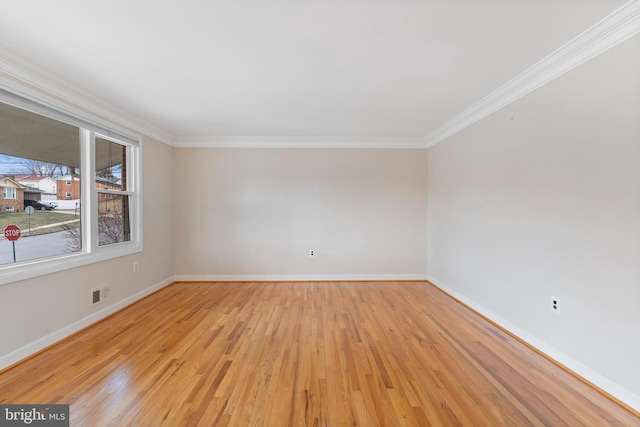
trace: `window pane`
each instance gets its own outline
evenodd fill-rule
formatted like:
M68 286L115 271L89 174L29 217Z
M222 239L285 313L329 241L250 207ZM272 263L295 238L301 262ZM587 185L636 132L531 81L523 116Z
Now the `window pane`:
M127 146L98 137L96 137L95 147L96 159L96 171L95 182L96 188L123 191L127 190L126 174Z
M4 229L9 225L17 225L21 230L21 236L15 243L15 261L19 262L66 254L81 250L79 201L80 197L79 177L80 167L80 131L77 127L0 102L0 198L0 265L13 263L13 244L4 237ZM25 210L28 205L35 209L30 215ZM71 186L65 186L67 180L71 182Z
M130 216L129 211L129 195L123 195L98 192L98 245L102 246L131 240Z

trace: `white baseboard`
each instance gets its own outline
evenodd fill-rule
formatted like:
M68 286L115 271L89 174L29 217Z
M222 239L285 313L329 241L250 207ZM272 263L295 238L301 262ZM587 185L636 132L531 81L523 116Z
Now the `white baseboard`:
M71 324L47 335L12 352L0 357L0 370L4 369L28 357L98 321L129 305L146 296L174 282L174 277L170 277L164 280L94 313Z
M427 280L442 290L500 326L568 369L637 411L640 411L640 396L637 395L614 382L535 336L516 326L487 309L447 286L431 276L428 276Z
M330 275L318 274L316 275L176 275L174 280L191 282L196 281L229 282L268 282L281 281L285 282L296 281L427 281L427 274L397 274L373 275L369 274L341 275Z

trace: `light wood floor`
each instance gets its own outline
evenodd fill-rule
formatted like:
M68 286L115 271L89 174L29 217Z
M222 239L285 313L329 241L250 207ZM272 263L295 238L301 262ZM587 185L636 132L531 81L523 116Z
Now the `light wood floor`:
M605 397L424 282L305 282L297 283L178 283L163 289L0 375L0 403L70 403L72 426L333 426L583 426L639 426L640 419Z

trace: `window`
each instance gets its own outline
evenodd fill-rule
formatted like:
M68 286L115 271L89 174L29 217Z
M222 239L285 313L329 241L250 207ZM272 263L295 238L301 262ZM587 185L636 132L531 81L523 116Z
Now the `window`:
M16 189L14 188L5 187L3 190L3 197L6 199L16 199Z
M130 198L134 195L126 188L129 181L127 161L131 156L129 152L131 148L123 144L100 137L95 139L95 156L96 170L94 181L98 196L98 242L100 246L116 243L130 241L131 237L130 206Z
M7 255L13 251L5 250L6 241L0 239L0 284L126 255L142 251L140 183L139 175L140 149L139 139L117 129L102 125L98 119L69 115L58 101L46 99L43 104L0 89L0 176L11 182L10 177L23 174L49 177L54 180L63 180L71 187L61 192L55 209L36 211L30 216L13 202L7 202L0 212L0 231L10 224L18 225L22 231L20 239L15 242L16 259ZM3 191L4 199L17 199L18 189L4 186Z

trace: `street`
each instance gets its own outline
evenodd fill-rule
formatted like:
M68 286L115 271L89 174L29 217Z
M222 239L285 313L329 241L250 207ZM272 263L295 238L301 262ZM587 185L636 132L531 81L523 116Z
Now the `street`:
M22 237L15 242L16 254L16 261L18 262L42 258L69 253L71 250L69 246L70 241L66 237L67 231L59 232L27 237ZM8 240L4 239L0 241L0 265L13 263L13 257L12 242Z

